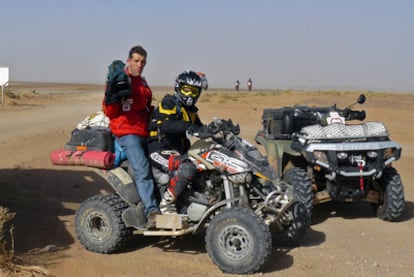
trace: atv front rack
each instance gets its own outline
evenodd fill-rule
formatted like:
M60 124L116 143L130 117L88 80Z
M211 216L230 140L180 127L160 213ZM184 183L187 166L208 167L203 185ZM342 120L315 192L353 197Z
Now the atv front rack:
M302 128L299 134L295 134L298 138L302 138L308 140L340 139L347 140L368 140L368 138L373 137L377 138L380 137L384 138L388 138L389 134L386 128L383 123L379 122L367 122L362 124L354 124L350 125L338 123L333 124L325 126L318 124L307 126Z

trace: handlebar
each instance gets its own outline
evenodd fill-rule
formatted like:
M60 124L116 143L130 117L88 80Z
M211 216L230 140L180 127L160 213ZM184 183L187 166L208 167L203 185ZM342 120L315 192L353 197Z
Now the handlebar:
M345 120L349 121L352 120L357 120L362 121L366 118L366 114L364 110L360 111L354 111L350 109L346 109L345 108L344 113Z
M226 120L222 119L215 118L212 122L207 125L208 129L214 134L221 132L230 133L228 132L235 134L233 135L238 135L240 132L240 128L239 124L234 125L234 124L231 119Z
M299 106L294 109L294 116L306 119L306 120L315 122L315 124L323 124L326 120L327 117L329 117L331 112L335 112L345 119L345 121L357 120L362 121L366 118L366 114L364 110L359 111L350 109L354 104L362 104L366 101L365 95L361 94L358 98L356 102L348 106L343 109L338 108L335 104L329 107L315 107Z

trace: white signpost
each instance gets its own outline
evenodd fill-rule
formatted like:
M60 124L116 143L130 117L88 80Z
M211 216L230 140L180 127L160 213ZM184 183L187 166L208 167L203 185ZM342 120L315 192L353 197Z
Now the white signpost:
M9 68L7 67L0 67L0 84L2 92L1 93L1 102L3 106L4 104L4 87L8 85L9 79Z

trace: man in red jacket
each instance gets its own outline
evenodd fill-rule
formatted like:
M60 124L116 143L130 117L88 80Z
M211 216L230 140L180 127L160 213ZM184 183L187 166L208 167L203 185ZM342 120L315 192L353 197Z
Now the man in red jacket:
M150 115L153 109L152 102L152 92L145 80L141 75L146 64L147 60L147 52L142 46L134 46L129 52L126 66L120 70L121 72L116 79L109 80L109 74L103 105L103 111L110 120L110 127L116 141L125 151L129 164L133 170L134 174L134 179L139 195L143 202L145 209L145 214L148 220L147 227L149 230L155 228L155 216L160 213L154 194L154 183L152 177L150 165L147 158L147 150L146 139L148 136L148 126Z

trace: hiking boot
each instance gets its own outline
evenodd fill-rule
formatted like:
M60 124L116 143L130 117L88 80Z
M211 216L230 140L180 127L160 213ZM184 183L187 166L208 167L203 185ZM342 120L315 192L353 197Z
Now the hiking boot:
M175 204L175 197L170 193L168 189L167 189L164 194L159 206L162 214L176 214L177 212Z
M159 211L155 210L150 212L147 218L147 224L146 226L147 230L151 230L156 229L156 215L161 215L161 213Z

